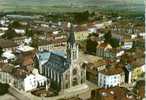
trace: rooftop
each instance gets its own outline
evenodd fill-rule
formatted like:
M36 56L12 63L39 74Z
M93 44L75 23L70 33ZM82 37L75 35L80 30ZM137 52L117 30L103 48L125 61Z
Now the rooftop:
M137 50L133 52L126 52L121 58L123 63L127 63L132 65L134 67L132 68L141 67L143 64L144 66L144 51L142 50Z
M123 71L122 65L116 64L112 64L114 65L109 65L107 68L99 72L106 75L112 75L121 74Z
M27 67L21 67L23 66L19 67L13 69L11 74L13 74L11 75L18 79L22 79L26 78L26 76L32 73L33 68Z
M40 61L44 61L49 59L50 57L51 52L49 51L44 51L42 52L38 52L37 54ZM52 51L53 53L64 57L65 55L64 51L56 50L57 51Z
M33 61L34 53L30 53L28 54L18 54L17 57L17 63L23 66L32 65L33 63Z
M14 66L9 64L0 63L0 70L4 72L11 73L12 73L12 71L14 68Z
M123 87L114 87L106 89L102 88L95 90L95 93L96 97L94 98L101 100L121 100L122 97L122 100L136 100L136 98L133 94L132 96L132 93L125 88Z
M2 39L0 39L0 47L3 48L7 48L16 47L18 45L16 43L10 40Z
M27 46L20 46L16 48L18 51L25 52L33 51L35 49L33 47Z
M95 62L91 62L87 63L87 71L90 71L92 73L97 74L97 69L102 66L106 65L108 63L104 60L100 59Z
M62 73L68 69L69 67L69 63L65 57L64 59L64 57L51 52L50 55L49 59L48 60L45 64L44 67L49 67L54 70L60 73Z
M97 48L107 48L111 49L112 48L110 44L104 43L100 43L102 44L97 45Z
M134 92L139 96L142 98L144 98L145 90L144 91L145 81L143 80L141 80L137 82L135 87L134 88Z

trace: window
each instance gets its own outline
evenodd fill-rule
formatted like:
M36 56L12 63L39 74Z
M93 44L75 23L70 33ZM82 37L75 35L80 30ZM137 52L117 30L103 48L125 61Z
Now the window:
M67 81L65 88L69 88L69 83Z
M78 81L77 78L74 78L73 81L73 86L78 85Z
M69 80L69 75L67 73L65 76L65 80Z
M73 69L73 75L76 75L77 73L77 69Z
M116 79L116 76L114 76L114 79Z
M76 53L77 52L73 51L73 59L76 59Z

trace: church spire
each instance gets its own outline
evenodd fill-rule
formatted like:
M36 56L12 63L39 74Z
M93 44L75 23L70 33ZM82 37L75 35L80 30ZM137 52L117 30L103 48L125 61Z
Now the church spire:
M69 32L68 35L67 44L69 44L72 48L75 43L75 37L73 27L74 26L70 23L68 23Z
M67 57L71 62L77 60L78 56L78 45L76 44L74 32L73 27L74 26L70 23L68 23L69 33L68 31L67 45Z

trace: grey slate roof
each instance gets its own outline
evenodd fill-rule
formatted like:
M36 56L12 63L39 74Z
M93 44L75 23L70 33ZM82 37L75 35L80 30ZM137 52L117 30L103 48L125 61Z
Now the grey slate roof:
M53 70L59 73L63 73L64 72L68 69L70 64L69 63L66 58L65 58L62 56L55 54L51 52L50 55L49 59L48 59L47 63L45 63L43 67L48 67Z

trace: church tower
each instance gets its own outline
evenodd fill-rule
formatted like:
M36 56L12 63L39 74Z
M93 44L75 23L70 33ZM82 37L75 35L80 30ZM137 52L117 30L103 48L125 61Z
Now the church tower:
M78 62L78 53L79 55L78 45L76 44L74 32L73 25L70 23L68 23L68 27L69 31L68 31L67 46L67 58L70 63L70 80L69 84L70 82L70 87L72 87L80 84L81 82L81 73L80 66Z
M79 50L78 49L78 45L76 44L74 32L73 25L69 23L68 27L69 29L67 41L67 58L71 63L75 61L77 61L78 57Z

